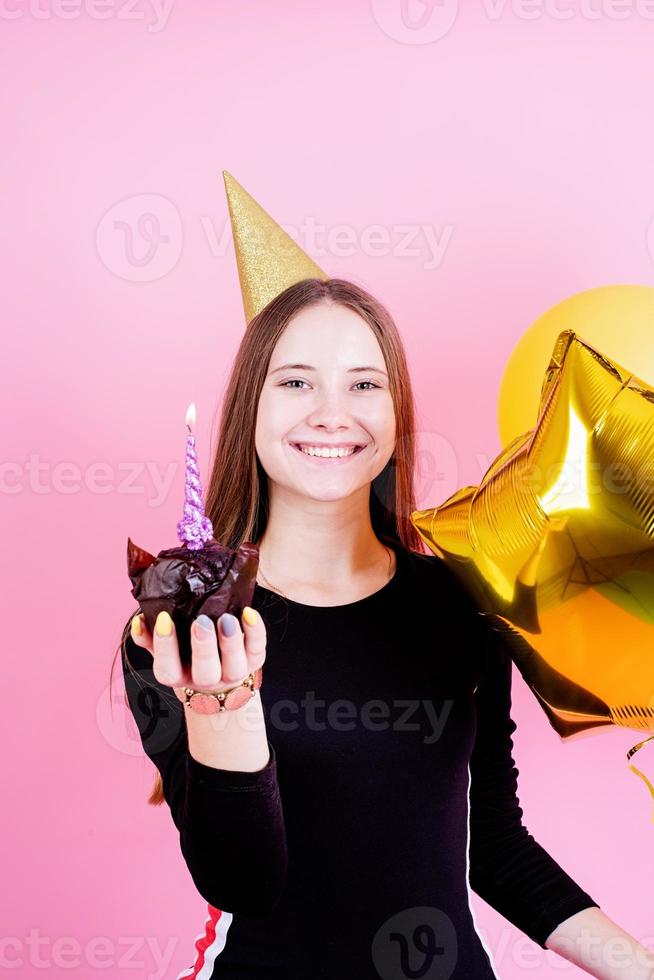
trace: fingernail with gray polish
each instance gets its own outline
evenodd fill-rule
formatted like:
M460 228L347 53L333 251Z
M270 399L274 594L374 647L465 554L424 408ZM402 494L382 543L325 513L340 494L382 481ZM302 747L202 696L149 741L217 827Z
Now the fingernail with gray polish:
M232 614L224 613L219 620L222 633L226 636L232 636L236 633L238 625L237 619Z
M195 621L200 628L207 631L213 631L213 624L211 619L205 614L200 614Z

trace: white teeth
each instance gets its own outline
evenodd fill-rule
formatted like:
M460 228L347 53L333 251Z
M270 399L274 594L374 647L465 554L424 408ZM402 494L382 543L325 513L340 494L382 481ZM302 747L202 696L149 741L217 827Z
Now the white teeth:
M347 449L340 449L324 447L298 446L301 452L313 456L319 456L325 458L333 457L332 458L347 456L352 454L356 451L354 447Z

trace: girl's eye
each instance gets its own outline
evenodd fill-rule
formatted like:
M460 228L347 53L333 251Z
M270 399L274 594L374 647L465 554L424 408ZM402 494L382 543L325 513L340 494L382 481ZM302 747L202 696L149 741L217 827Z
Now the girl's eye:
M300 379L290 379L280 384L281 387L286 387L290 385L297 384L307 384ZM360 385L371 385L372 389L379 388L380 386L370 381L362 381L355 384ZM361 389L364 390L372 390L369 388L367 389Z

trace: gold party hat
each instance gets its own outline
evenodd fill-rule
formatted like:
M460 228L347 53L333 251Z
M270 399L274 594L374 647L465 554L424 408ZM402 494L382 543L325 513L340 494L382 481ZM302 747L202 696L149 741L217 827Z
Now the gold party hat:
M235 179L228 171L223 172L233 236L236 259L243 301L246 324L278 295L291 285L308 278L328 279L328 275L312 260Z

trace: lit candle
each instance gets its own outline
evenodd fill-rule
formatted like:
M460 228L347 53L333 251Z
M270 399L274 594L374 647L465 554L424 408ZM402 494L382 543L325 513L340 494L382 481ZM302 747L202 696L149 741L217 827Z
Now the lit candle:
M184 515L177 525L178 539L190 549L195 550L200 550L213 535L213 528L211 520L205 515L202 499L202 492L193 431L196 419L195 404L191 403L188 407L185 420L188 430L186 441L185 495L184 502Z

